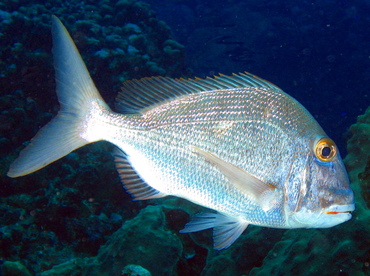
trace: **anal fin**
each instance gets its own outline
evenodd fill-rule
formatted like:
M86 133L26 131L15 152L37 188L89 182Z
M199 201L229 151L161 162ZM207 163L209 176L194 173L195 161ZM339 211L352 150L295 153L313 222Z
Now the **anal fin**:
M164 197L167 195L155 189L150 186L143 180L139 176L128 161L127 156L122 150L116 148L113 153L116 166L120 178L123 185L127 192L131 194L134 200L144 200Z
M232 217L218 213L201 213L192 217L191 221L185 225L184 229L181 230L180 233L186 233L195 232L211 228L213 228L214 248L219 250L228 248L243 232L249 224L247 221L237 218Z

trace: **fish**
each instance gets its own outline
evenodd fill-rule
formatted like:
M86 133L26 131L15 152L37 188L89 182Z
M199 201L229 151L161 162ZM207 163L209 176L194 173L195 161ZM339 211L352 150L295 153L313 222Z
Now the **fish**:
M336 145L327 135L310 113L297 101L274 84L246 72L228 76L221 74L215 77L187 79L174 79L166 77L155 77L125 81L117 98L116 113L107 105L99 93L70 35L59 19L53 15L52 20L53 52L57 95L60 105L59 113L41 129L10 166L7 175L11 177L20 177L38 170L61 158L74 150L90 143L105 140L117 146L114 157L117 170L124 187L135 200L143 200L161 198L169 195L179 197L209 209L193 217L180 232L187 233L213 228L214 249L225 249L232 245L249 225L286 229L299 228L329 228L349 220L355 208L354 198L346 170Z

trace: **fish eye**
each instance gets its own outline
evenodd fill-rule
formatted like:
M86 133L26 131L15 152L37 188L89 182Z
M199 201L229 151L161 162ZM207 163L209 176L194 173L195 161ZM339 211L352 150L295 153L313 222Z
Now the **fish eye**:
M316 143L314 151L315 155L320 161L327 162L331 161L336 155L337 153L337 148L334 142L329 138L326 137L321 139Z

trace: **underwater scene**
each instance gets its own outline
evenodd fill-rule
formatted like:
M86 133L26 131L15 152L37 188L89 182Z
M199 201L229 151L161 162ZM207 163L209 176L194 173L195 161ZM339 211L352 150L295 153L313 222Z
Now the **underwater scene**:
M206 0L54 0L2 0L0 7L0 276L110 275L114 276L201 275L241 276L248 275L370 275L370 0L285 1L251 0L210 1Z

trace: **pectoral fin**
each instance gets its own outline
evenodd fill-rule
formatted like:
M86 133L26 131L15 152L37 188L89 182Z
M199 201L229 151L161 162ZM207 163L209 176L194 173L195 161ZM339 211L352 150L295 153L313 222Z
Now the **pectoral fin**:
M248 225L248 222L238 218L235 218L218 213L201 213L192 217L191 221L185 225L184 229L181 230L180 233L186 233L195 232L211 228L213 228L214 248L219 250L227 248L241 235Z
M267 211L274 207L278 202L281 196L281 192L272 184L266 183L260 180L238 167L228 162L223 160L216 156L208 152L204 151L197 147L191 146L192 150L203 157L209 162L216 166L219 170L233 185L247 196L251 200L255 202L265 211Z

